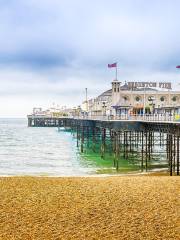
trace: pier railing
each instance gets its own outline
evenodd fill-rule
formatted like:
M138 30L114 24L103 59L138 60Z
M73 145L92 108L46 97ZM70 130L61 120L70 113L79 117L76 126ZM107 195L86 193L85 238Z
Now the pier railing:
M111 116L108 115L104 116L84 116L72 117L75 118L91 120L109 121L110 120L118 120L135 121L139 121L162 122L180 122L180 115L174 115L155 114L137 115L129 115L123 114L125 115Z
M35 119L49 119L49 120L66 118L79 119L90 120L109 121L135 121L162 122L179 122L180 124L180 115L176 114L154 114L136 115L122 114L120 115L115 115L117 116L111 115L103 115L105 116L99 115L93 115L89 116L85 115L73 116L64 116L55 118L52 116L42 116L32 115L28 115L28 118Z

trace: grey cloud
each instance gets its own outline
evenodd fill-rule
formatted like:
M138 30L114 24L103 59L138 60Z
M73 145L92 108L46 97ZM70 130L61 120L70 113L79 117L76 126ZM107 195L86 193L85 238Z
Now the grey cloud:
M18 1L7 3L4 8L0 11L2 18L1 24L2 28L2 36L4 32L4 40L0 39L0 52L9 54L13 53L14 59L16 55L19 62L20 54L24 56L30 54L29 51L35 51L41 55L43 50L47 56L50 52L54 55L63 57L67 56L68 62L77 62L82 65L86 64L86 66L95 64L104 63L112 59L116 59L130 65L143 64L147 67L146 64L158 65L163 65L163 62L166 57L173 61L175 53L180 52L179 42L180 36L177 30L179 27L179 14L178 7L180 4L178 1L160 1L153 1L149 2L139 1L107 1L60 1ZM52 57L52 64L56 65L56 61ZM34 64L30 60L29 65ZM41 67L43 61L39 61Z
M111 80L114 78L114 69L107 69L107 64L113 62L118 62L118 75L120 80L171 80L175 82L180 82L180 74L175 67L180 61L180 34L179 29L180 25L179 16L179 12L180 4L179 0L153 0L149 1L139 0L114 0L110 1L98 0L100 1L72 0L8 0L10 1L0 0L0 95L6 103L9 99L27 99L29 108L34 106L36 100L37 104L44 103L49 103L43 99L50 101L54 98L63 104L68 103L79 104L83 97L85 87L89 88L89 96L92 97L109 88ZM21 100L16 101L14 108L22 114L23 114L17 103ZM30 99L34 99L32 106Z

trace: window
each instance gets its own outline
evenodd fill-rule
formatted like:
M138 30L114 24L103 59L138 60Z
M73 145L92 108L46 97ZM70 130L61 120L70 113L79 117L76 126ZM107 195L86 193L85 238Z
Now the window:
M129 98L125 96L123 97L124 101L127 101L128 99Z
M116 88L114 88L114 92L116 92Z
M163 95L160 99L161 102L164 102L165 101L165 97Z
M140 97L138 96L137 95L135 99L138 103L140 101Z
M177 97L175 96L173 96L172 100L173 102L177 101Z
M148 99L149 102L155 101L155 97L153 96L149 96Z

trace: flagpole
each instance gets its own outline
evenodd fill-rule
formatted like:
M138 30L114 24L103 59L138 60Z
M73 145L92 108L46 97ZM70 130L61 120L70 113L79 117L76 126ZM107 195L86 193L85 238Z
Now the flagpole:
M115 80L117 80L117 62L116 65L116 75L115 78L116 76Z
M115 79L117 82L117 62L116 62L112 64L108 64L108 68L115 68Z

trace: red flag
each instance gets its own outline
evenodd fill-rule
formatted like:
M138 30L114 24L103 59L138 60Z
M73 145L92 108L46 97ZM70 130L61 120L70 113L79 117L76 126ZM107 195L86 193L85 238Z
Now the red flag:
M176 68L180 68L180 65L179 65L177 66L176 67Z
M108 64L108 68L117 67L117 63L112 63L114 64Z

